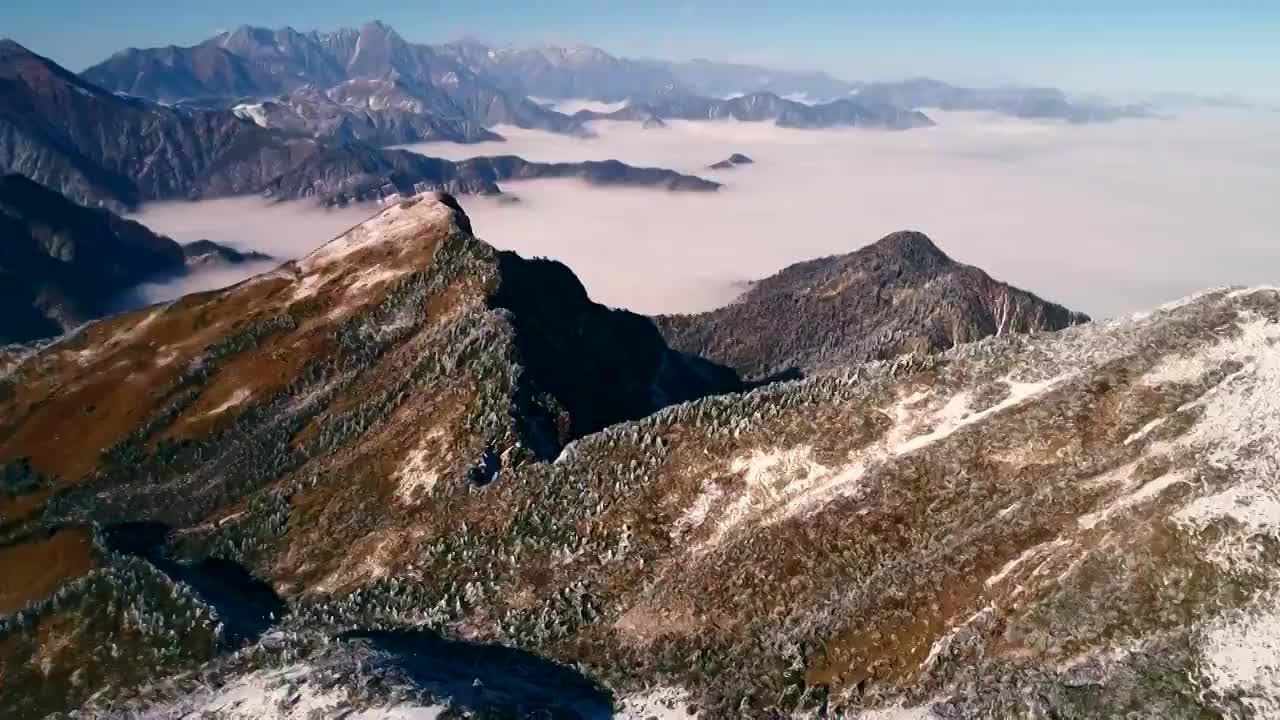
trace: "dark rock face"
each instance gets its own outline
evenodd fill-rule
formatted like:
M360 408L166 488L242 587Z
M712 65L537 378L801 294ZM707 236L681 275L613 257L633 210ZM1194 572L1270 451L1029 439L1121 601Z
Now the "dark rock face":
M500 284L490 299L491 305L511 311L522 362L529 369L530 394L546 393L558 399L568 419L558 440L560 445L626 419L645 416L665 406L707 395L739 391L744 387L733 370L668 348L651 319L631 312L608 308L590 301L583 285L566 265L547 259L525 259L512 252L501 252L498 257Z
M17 174L0 177L0 303L5 309L0 321L0 344L27 341L56 335L107 312L114 297L150 276L182 272L184 265L183 247L166 237L156 235L138 223L125 220L105 210L86 208L72 203L59 194Z
M841 365L886 358L910 352L935 352L993 335L1056 330L1087 321L1087 317L995 280L979 269L953 261L922 233L897 232L855 253L798 263L754 284L742 297L727 306L704 314L661 316L655 320L672 347L729 365L749 377L759 378L794 369L809 373Z

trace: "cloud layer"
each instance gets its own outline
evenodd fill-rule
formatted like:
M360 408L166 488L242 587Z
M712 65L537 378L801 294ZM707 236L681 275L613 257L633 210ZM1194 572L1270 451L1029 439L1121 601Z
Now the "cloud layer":
M729 302L749 279L765 276L794 261L855 250L897 229L924 230L951 256L1056 301L1101 317L1147 308L1212 285L1280 283L1280 135L1276 115L1219 112L1190 115L1174 120L1134 120L1102 125L1047 124L983 115L933 112L938 128L897 133L862 130L798 131L754 123L672 122L667 129L646 130L629 123L596 123L597 138L582 139L503 127L507 143L417 146L420 152L457 159L481 154L514 153L532 160L567 161L608 158L700 174L727 184L713 195L589 187L575 181L530 181L503 185L520 203L461 197L479 235L502 248L559 258L575 269L597 301L647 312L697 311ZM207 236L291 258L302 254L373 211L369 207L325 212L300 203L268 207L253 199L150 207L141 221L185 241ZM747 153L757 164L717 173L705 167L735 152Z

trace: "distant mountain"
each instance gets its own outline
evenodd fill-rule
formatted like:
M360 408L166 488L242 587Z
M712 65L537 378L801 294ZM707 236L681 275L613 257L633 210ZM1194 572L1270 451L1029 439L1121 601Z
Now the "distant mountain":
M714 62L704 59L682 62L620 58L598 48L583 45L564 47L549 45L529 48L495 47L476 42L463 42L437 46L439 52L450 54L469 68L511 91L535 97L558 98L589 98L608 102L647 97L660 92L676 89L690 93L718 98L736 94L762 92L826 101L842 98L855 87L821 72L770 69L756 66Z
M692 92L713 97L725 97L738 94L764 92L815 103L829 102L846 96L857 86L820 71L784 70L750 65L716 62L704 59L697 59L692 61L659 63L672 74L678 84Z
M591 164L473 163L471 167L402 151L384 150L357 141L323 141L284 130L265 129L252 120L256 110L251 106L234 111L162 106L143 99L119 96L94 86L8 40L0 48L0 171L19 173L54 188L78 202L121 210L134 208L146 200L209 197L263 192L280 199L310 197L330 204L359 199L379 199L388 192L411 193L430 189L459 193L495 193L505 170L524 176L576 176L604 183L660 186L675 190L714 190L716 184L666 171L644 170L616 164L603 168ZM375 93L363 95L366 105L385 96ZM478 127L451 126L461 132L479 133Z
M473 71L512 92L528 96L550 98L590 98L610 102L645 96L679 84L677 76L662 64L618 58L598 48L583 46L566 47L544 46L529 48L494 48L474 41L437 46L438 52L448 54Z
M710 169L731 169L740 165L753 164L754 162L751 158L740 153L734 153L726 159L715 163L709 166Z
M923 113L881 103L847 99L816 105L809 105L763 92L739 96L729 99L714 99L673 90L669 90L647 99L634 101L616 111L605 113L587 110L580 111L573 116L583 121L598 119L621 120L644 122L650 118L696 120L773 121L777 126L793 128L867 127L899 130L930 126L934 123Z
M185 265L188 269L203 268L214 266L236 265L254 262L264 262L272 260L272 256L254 250L242 251L205 239L182 244Z
M671 346L721 362L754 379L797 369L805 374L850 364L885 359L911 352L936 352L986 337L1060 329L1088 321L1087 317L991 278L980 269L953 261L922 233L898 232L856 252L798 263L754 284L743 296L723 308L696 315L668 315L655 319Z
M325 89L312 85L305 85L275 100L227 104L236 115L263 127L334 142L360 142L375 145L391 145L433 141L465 143L501 140L501 136L470 119L442 93L430 93L426 98L418 88L397 80L349 80Z
M1016 87L996 88L972 88L960 87L927 78L920 78L896 82L863 83L852 96L860 101L888 104L905 108L935 108L944 110L997 112L1017 117L1033 119L1059 119L1079 123L1108 121L1124 117L1150 117L1150 112L1144 105L1113 105L1097 101L1078 101L1069 99L1065 93L1055 88Z
M120 295L140 282L157 277L180 275L190 269L207 267L211 263L237 263L270 258L258 253L241 253L207 240L185 246L103 209L86 208L71 202L62 195L18 174L0 175L0 302L5 310L0 316L0 344L29 341L57 335L116 309Z
M84 78L107 89L167 102L236 98L251 106L267 99L299 109L312 118L303 118L303 128L317 123L322 138L342 137L315 116L347 118L352 125L369 125L373 129L350 128L348 137L376 143L385 137L402 143L411 121L421 125L412 130L422 139L467 140L484 139L471 124L485 127L503 124L561 132L582 132L570 118L506 90L463 65L451 52L405 41L395 30L379 21L330 33L300 33L290 28L275 30L245 26L216 36L191 48L128 49L84 71ZM412 121L405 114L433 116ZM308 85L312 89L299 95L289 95ZM350 108L351 112L335 112L335 107ZM379 81L345 85L353 81Z
M799 105L829 105L835 101L854 100L857 104L911 110L934 108L950 110L982 110L1028 118L1050 118L1081 122L1107 121L1122 117L1143 117L1149 114L1143 104L1117 105L1097 100L1071 99L1055 88L965 88L925 78L893 82L857 83L843 81L819 71L782 70L701 59L685 62L620 58L594 47L495 48L474 42L437 46L441 53L450 54L478 74L513 92L545 98L587 98L609 102L628 100L635 104L656 106L658 117L702 118L715 102L743 95L776 96ZM847 119L848 109L833 105L824 120L796 120L794 128L854 124ZM654 99L663 96L683 99L683 109ZM734 116L752 114L747 110L721 108L717 112ZM793 108L798 119L806 114ZM689 105L695 97L701 105ZM845 115L845 120L830 116Z
M500 192L498 182L512 179L577 178L596 185L652 187L673 191L716 191L719 183L665 169L633 167L615 160L571 163L536 163L514 156L479 157L454 162L402 150L383 150L373 153L355 146L340 146L306 160L267 183L262 189L268 195L283 198L315 198L325 205L381 199L392 193L407 196L430 190L439 190L460 194L496 194Z
M289 140L240 119L229 112L188 110L160 106L145 100L121 97L88 83L53 63L10 41L0 42L0 171L21 173L79 202L119 209L134 208L143 200L256 192L263 184L306 157L323 152L323 146L311 139Z

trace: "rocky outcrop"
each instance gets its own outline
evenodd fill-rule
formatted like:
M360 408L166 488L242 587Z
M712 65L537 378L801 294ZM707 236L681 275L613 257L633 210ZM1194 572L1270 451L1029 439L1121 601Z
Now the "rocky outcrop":
M797 370L806 373L914 352L936 352L993 335L1057 330L1089 320L1085 316L993 279L980 269L953 261L922 233L898 232L854 253L798 263L753 284L738 300L722 308L701 314L663 316L656 319L665 337L674 347L730 365L746 375L757 378Z
M721 170L728 169L732 169L740 165L753 164L754 162L751 158L740 153L735 153L726 159L715 163L709 166L710 169L717 169Z
M252 250L242 251L205 239L182 244L185 263L188 269L211 267L215 266L238 265L246 263L265 262L274 259L269 255Z

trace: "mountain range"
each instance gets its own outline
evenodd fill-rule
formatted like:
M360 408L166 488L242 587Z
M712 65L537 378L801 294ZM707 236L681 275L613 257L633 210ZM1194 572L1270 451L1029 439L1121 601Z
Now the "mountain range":
M771 120L793 127L869 126L905 129L929 124L923 114L845 98L816 109L769 92L774 83L756 82L762 89L746 99L724 100L702 96L678 81L674 72L658 63L621 60L595 48L543 48L527 50L497 50L474 42L436 45L410 44L388 25L375 21L359 28L325 33L243 27L189 48L127 49L84 71L85 79L111 90L167 102L225 105L234 101L253 122L273 129L301 129L323 138L344 137L384 143L438 140L465 142L489 139L483 128L501 125L583 134L592 114L563 115L530 100L529 96L550 97L631 98L634 109L613 118L653 121L660 118ZM802 73L781 73L781 77L809 77Z
M185 246L103 209L82 207L21 175L0 175L0 296L6 312L0 319L0 345L25 342L60 335L87 321L120 309L122 296L138 284L148 280L167 279L211 266L270 260L268 256L253 252L243 253L204 239Z
M467 714L509 717L983 717L1246 716L1277 704L1266 666L1274 656L1276 508L1273 459L1280 450L1280 291L1218 290L1133 317L1032 334L1006 333L932 354L916 353L752 388L732 368L668 347L652 320L593 304L568 267L497 251L479 240L453 197L427 194L397 202L304 258L239 285L104 319L15 360L0 379L0 628L0 708L16 719L73 711L84 717L401 717ZM771 286L854 293L863 268L895 266L922 288L889 285L875 302L917 302L950 273L984 284L916 234L892 236L865 253L786 271ZM828 332L804 303L786 311L819 339ZM917 335L928 338L935 316L911 311Z
M129 211L145 201L261 193L280 199L314 198L327 205L380 198L392 193L408 195L430 188L459 193L499 193L498 182L509 178L580 176L597 183L660 186L675 190L715 190L717 184L668 170L633 168L616 162L565 164L530 163L516 158L483 158L455 163L400 150L383 149L359 141L322 141L310 135L265 129L231 111L169 106L109 92L10 41L0 41L0 171L24 174L82 204Z
M654 119L770 121L781 127L800 128L865 127L900 130L932 126L933 122L926 114L913 110L903 110L896 106L851 99L844 99L813 105L783 98L771 93L757 92L725 99L712 99L675 90L666 90L641 101L634 101L611 113L583 110L573 116L583 122L599 119L648 122Z

